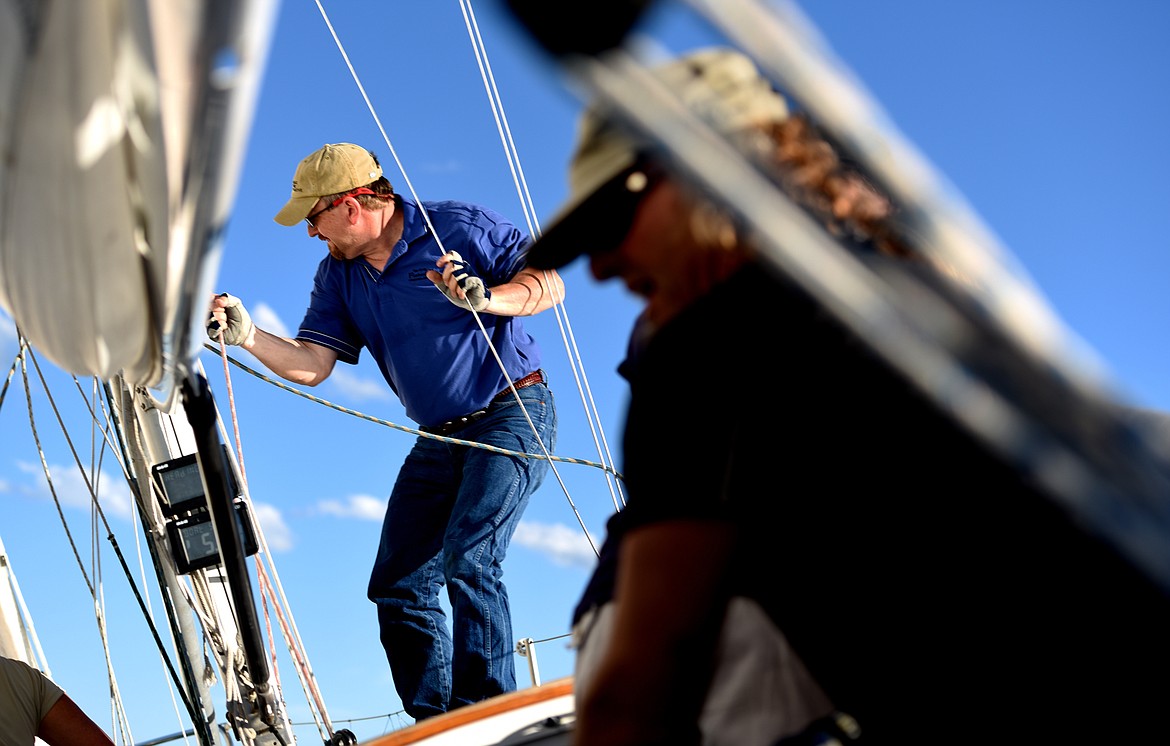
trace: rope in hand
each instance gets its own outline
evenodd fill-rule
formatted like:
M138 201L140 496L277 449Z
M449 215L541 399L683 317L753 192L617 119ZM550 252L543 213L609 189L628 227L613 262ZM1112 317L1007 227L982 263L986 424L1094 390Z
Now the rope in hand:
M270 599L285 637L286 643L305 694L312 700L316 707L311 709L313 717L321 734L333 735L334 731L326 710L322 695L300 642L299 635L292 635L275 591L262 562L256 561L257 574L268 632L273 671L277 671L277 659L267 601ZM244 462L244 458L227 351L227 345L224 341L224 329L221 325L218 331L219 349L224 371L225 386L228 393L228 403L236 444L236 450L242 484L246 494L250 495Z

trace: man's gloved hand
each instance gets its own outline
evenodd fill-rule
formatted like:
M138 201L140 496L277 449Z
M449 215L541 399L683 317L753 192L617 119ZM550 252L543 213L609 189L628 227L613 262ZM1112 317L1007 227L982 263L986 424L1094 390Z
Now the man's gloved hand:
M474 269L455 252L451 252L452 258L449 264L453 269L453 275L466 296L465 300L460 298L444 283L434 283L452 303L462 308L469 309L479 312L484 311L488 305L491 295L482 278L475 274Z
M213 309L218 305L223 311L226 317L226 327L223 331L222 342L228 345L240 345L245 342L254 329L254 325L248 312L239 298L224 293L217 296L218 303L213 303ZM206 324L207 335L214 341L220 341L220 323L212 312Z

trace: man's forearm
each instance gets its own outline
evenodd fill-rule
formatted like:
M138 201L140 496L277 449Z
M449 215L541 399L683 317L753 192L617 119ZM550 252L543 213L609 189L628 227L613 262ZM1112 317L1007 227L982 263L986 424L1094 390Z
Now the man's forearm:
M336 360L336 355L326 348L299 340L281 337L256 327L255 334L243 346L274 373L291 382L314 387L329 376Z
M563 301L565 293L564 285L558 273L552 270L545 271L523 270L507 283L491 288L491 302L486 311L493 314L503 316L527 316L542 312Z

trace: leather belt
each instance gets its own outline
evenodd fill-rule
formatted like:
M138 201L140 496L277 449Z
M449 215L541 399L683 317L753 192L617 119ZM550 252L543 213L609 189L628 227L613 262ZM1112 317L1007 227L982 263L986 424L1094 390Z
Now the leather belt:
M486 415L488 410L485 408L445 422L435 426L420 426L419 430L424 433L440 435L448 435L461 429L477 421ZM518 390L540 383L546 383L546 379L542 369L538 370L514 381L511 386L498 393L492 400L494 402L499 401L510 394L513 387Z
M506 388L494 397L492 401L497 401L508 396L511 392L513 387L518 390L540 383L545 383L546 381L543 370L539 369L513 382L512 387Z

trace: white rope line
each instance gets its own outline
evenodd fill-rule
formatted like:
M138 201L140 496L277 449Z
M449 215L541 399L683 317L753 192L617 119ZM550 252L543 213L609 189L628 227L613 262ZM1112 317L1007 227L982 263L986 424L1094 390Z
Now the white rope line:
M137 499L131 501L132 525L141 525L144 532L152 537L151 541L157 545L162 523L161 511L157 499L151 499L160 488L154 480L146 480L145 489L138 490ZM128 465L136 472L144 471L144 466L148 461L142 441L142 429L133 425L121 429ZM156 649L158 660L167 688L176 722L184 744L190 743L184 726L183 714L175 693L175 682L168 674L168 662L164 650ZM132 412L135 406L132 393L121 378L117 376L113 379L118 398L111 402L116 412ZM143 562L137 531L135 537L139 563L139 580L144 588L150 587ZM149 592L145 597L148 622L154 629L158 627ZM179 647L172 625L165 626L168 633L172 652L177 653ZM164 589L160 583L160 593ZM185 586L179 585L185 591ZM186 596L189 600L189 591Z
M605 466L605 479L615 510L624 509L625 501L619 482L610 475L617 473L616 463L611 453L594 397L587 376L586 371L566 310L563 325L560 314L556 316L560 329L563 343L570 360L570 366L586 416L587 422L599 459Z
M469 35L506 156L518 193L530 235L538 239L542 233L524 173L519 161L519 154L513 138L483 40L478 27L470 0L460 0ZM590 430L600 461L616 471L590 386L572 328L565 299L554 294L555 303L553 310ZM624 497L619 500L620 488L607 472L605 479L616 510L624 506ZM547 279L550 273L545 270L546 286L553 287ZM572 510L577 513L575 504Z
M540 231L535 210L520 161L519 155L507 119L502 100L492 72L486 49L471 7L470 0L460 0L460 5L484 86L497 127L501 142L528 228L529 235L538 236Z
M514 384L510 382L509 387L525 418L530 428L537 436L535 440L541 452L549 462L550 469L564 493L573 514L577 519L595 556L599 556L599 552L572 498L570 492L538 432L527 411ZM490 338L477 312L471 309L474 318L484 336L489 342L489 350L503 371L504 365L495 348L490 342Z
M135 530L135 555L138 562L139 581L144 588L149 586L145 568L142 545L139 533ZM132 499L130 503L131 517L131 525L142 525L146 530L150 528L149 518L140 512L138 502ZM165 674L165 665L164 667L164 680L166 681L167 689L176 718L180 723L182 717L178 701L175 695L174 685ZM149 592L144 598L148 616L153 623L156 619ZM171 639L172 648L177 648L172 634ZM148 493L153 492L154 487L152 486L148 489ZM183 739L186 744L187 740L185 735ZM159 657L161 657L163 652L159 651ZM172 629L167 625L168 632Z
M93 485L90 511L91 531L90 541L91 549L91 569L97 590L94 602L99 631L102 641L110 693L111 718L125 743L132 744L133 739L109 647L107 616L107 605L104 590L104 576L100 546L100 529L104 517L99 521L98 497L102 473L101 465L104 458L107 432L96 415L97 408L94 403L100 401L98 394L98 380L94 377L91 381L90 399L83 398L91 412L90 427L90 481ZM102 433L101 446L98 450L94 431ZM107 532L112 534L112 529L107 525ZM80 383L74 378L80 392Z
M189 607L194 611L200 622L204 651L209 650L214 658L219 669L226 672L232 668L225 642L225 636L214 611L215 607L213 602L206 572L196 572L189 575L186 582L180 582L179 587ZM215 680L208 676L208 669L205 668L202 681ZM225 694L230 695L230 688L225 684Z
M71 377L82 401L88 411L91 422L95 425L104 419L107 425L98 428L103 438L104 445L108 447L110 452L114 457L121 471L123 479L129 484L133 482L127 465L123 463L118 449L111 435L113 428L109 420L109 415L102 404L101 409L103 414L99 417L97 409L82 390L76 375ZM94 378L95 384L98 379Z
M460 0L461 9L504 151L531 236L539 236L539 229L535 221L535 212L519 160L518 153L503 111L503 106L469 0ZM385 129L338 35L320 1L316 0L316 4L345 63L408 188L441 252L446 251L414 186ZM562 334L573 372L599 455L603 462L613 463L607 444L603 448L597 434L601 427L591 391L578 370L580 354L570 332L565 332L568 325L567 311L562 308L564 298L554 298L553 310ZM550 467L588 541L597 555L597 549L569 490L541 439L536 437L541 449L549 459ZM494 358L502 371L506 370L477 312L470 308L478 327L483 335ZM534 434L536 429L517 394L516 397ZM606 477L616 507L615 483ZM551 276L546 271L544 284L551 292L552 284L546 280Z
M537 234L538 228L530 195L519 160L519 155L507 121L499 91L492 73L486 50L469 0L460 0L465 24L479 68L481 77L505 155L521 205L530 236ZM536 439L541 451L549 461L550 469L565 495L568 502L595 554L598 552L566 485L542 440ZM470 308L476 322L501 370L505 368L477 312ZM533 432L537 432L515 387L508 383L513 395ZM559 324L561 320L560 306L564 298L554 297L553 308ZM550 273L546 271L544 275L544 283L551 295L554 291Z
M95 619L102 645L111 692L111 715L116 728L129 744L133 742L128 721L121 699L110 653L104 609L104 597L100 582L100 562L93 560L97 545L96 537L99 521L105 528L107 535L114 535L101 507L93 481L83 466L35 356L23 335L18 331L19 342L22 351L21 368L31 429L46 480L62 525L94 604ZM91 571L99 573L92 581L86 570L63 512L35 422L27 364L31 360L79 471L91 498Z
M291 386L280 380L267 376L229 356L228 360L233 365L265 382L308 400L364 420L410 434L457 445L461 445L524 458L534 458L566 463L579 464L601 469L618 479L625 479L620 473L603 464L573 457L530 453L501 448L487 444L424 432L420 430L368 415L321 398ZM218 355L218 348L208 344L204 348Z
M257 576L261 589L262 600L266 597L271 600L278 616L287 647L300 683L309 703L313 718L324 740L331 738L334 732L322 695L297 626L274 563L266 539L256 515L251 498L243 457L243 451L225 344L222 344L222 330L220 330L220 353L229 394L230 417L235 435L236 451L231 457L237 459L243 498L249 509L248 516L261 549L256 562ZM219 426L221 437L227 442L223 416L217 411L216 421ZM274 680L278 679L275 673L276 655L272 653ZM265 603L264 610L267 623L268 608ZM269 623L269 639L271 645L272 635ZM264 572L266 560L268 572Z
M414 201L418 204L420 212L431 233L442 252L447 253L433 226L420 198L411 181L405 167L394 148L384 127L352 63L327 15L320 0L315 0L320 13L364 101L398 169L401 174Z

